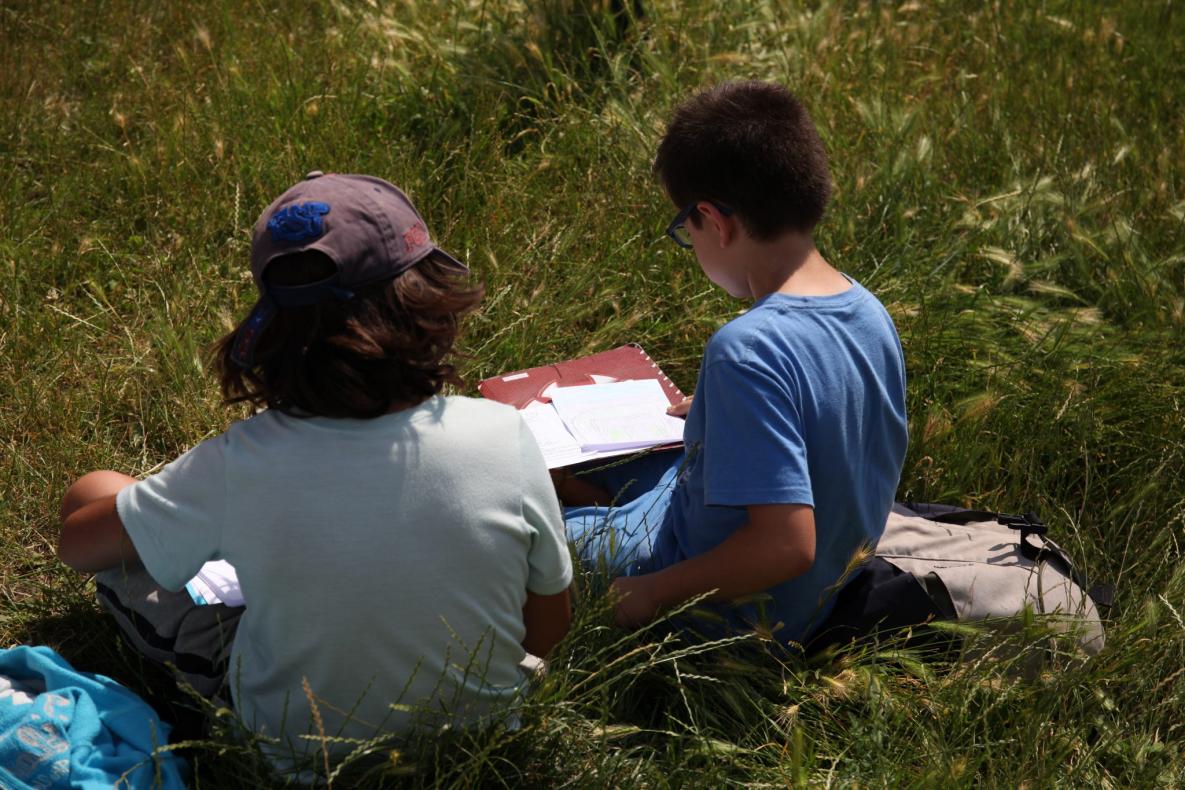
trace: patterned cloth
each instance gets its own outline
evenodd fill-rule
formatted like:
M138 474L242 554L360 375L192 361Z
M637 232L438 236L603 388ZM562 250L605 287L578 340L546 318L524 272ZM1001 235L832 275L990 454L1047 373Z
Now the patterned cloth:
M139 697L109 678L77 671L48 647L21 646L0 651L0 787L21 790L28 788L111 788L115 786L131 788L184 788L181 762L169 752L153 754L155 749L168 743L169 728Z

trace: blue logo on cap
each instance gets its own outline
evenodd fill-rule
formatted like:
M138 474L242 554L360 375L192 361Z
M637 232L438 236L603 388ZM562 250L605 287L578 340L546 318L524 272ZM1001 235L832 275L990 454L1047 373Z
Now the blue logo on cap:
M273 241L301 241L320 237L324 232L322 216L330 211L329 204L321 202L307 202L285 207L274 214L267 224Z

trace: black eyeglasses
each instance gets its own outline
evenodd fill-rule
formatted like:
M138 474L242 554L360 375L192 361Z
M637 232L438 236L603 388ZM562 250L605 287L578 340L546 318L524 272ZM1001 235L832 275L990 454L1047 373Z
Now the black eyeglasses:
M691 238L685 226L687 219L697 210L696 206L701 201L695 201L688 205L680 211L667 227L666 234L681 247L690 249L693 245ZM723 215L730 216L734 210L713 201L708 201Z

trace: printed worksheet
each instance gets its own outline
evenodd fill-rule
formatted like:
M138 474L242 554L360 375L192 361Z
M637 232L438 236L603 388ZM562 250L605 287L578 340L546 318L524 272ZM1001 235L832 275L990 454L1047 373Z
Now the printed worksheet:
M520 411L521 416L533 435L549 469L553 469L579 462L587 458L580 445L565 426L552 404L534 403Z
M684 421L666 414L669 402L658 380L649 379L559 388L553 389L549 394L556 411L582 451L589 452L632 449L682 441Z

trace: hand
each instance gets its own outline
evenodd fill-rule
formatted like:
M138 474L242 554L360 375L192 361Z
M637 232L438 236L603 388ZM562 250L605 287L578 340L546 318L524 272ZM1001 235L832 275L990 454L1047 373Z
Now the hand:
M685 417L690 410L694 396L686 397L680 402L670 406L667 410L667 414L676 417Z
M632 577L618 577L612 582L611 590L617 600L615 608L615 621L619 626L627 628L636 628L651 622L658 613L658 606L654 599L649 575Z

